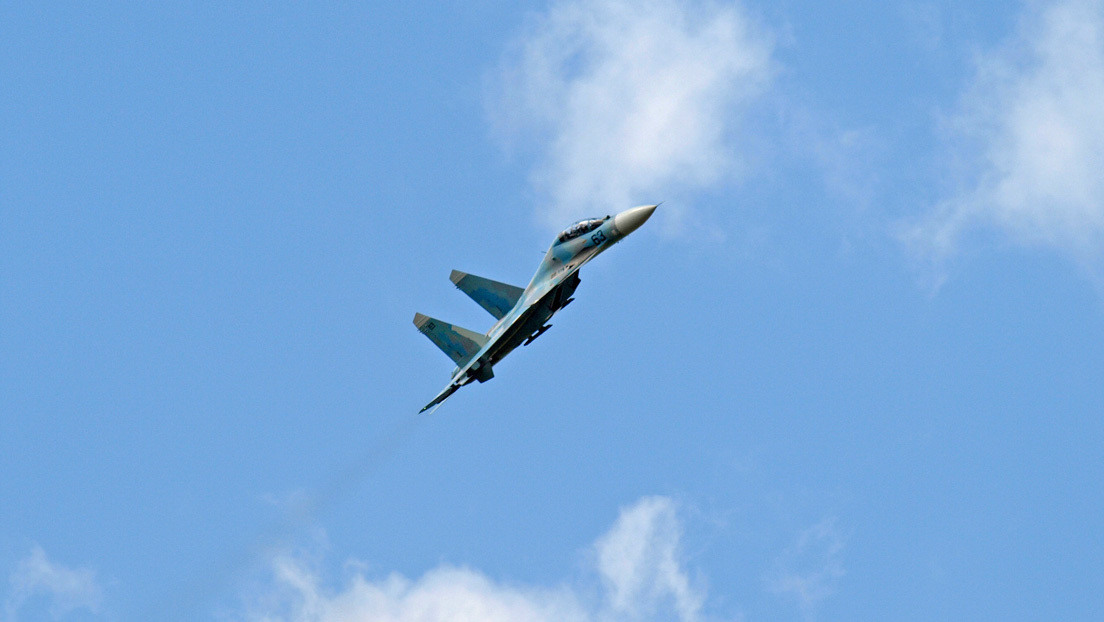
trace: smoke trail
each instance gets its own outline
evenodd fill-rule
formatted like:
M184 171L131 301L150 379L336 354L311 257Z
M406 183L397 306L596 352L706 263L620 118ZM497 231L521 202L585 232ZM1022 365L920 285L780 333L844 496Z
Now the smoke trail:
M425 416L405 415L381 431L357 458L332 471L313 492L307 492L289 504L284 504L285 514L277 524L262 530L249 541L227 546L225 558L211 572L195 578L190 585L180 586L158 599L143 619L172 619L174 613L181 619L196 619L196 614L205 617L209 612L202 608L215 606L227 585L239 582L266 563L275 553L287 548L316 522L317 517L327 512L340 500L372 477L394 457L397 452L412 436Z

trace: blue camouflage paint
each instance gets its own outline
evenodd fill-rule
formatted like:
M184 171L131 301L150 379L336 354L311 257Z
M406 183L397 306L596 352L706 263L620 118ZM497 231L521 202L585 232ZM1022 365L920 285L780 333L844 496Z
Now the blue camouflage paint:
M647 205L624 211L614 216L580 221L567 228L554 240L528 286L523 290L514 286L454 270L450 277L457 286L499 319L484 336L419 314L415 316L414 324L458 364L448 386L423 408L421 412L438 405L462 386L476 380L483 382L493 377L492 367L519 345L526 345L549 328L546 322L560 309L566 306L579 283L578 270L586 263L633 231L649 218L657 206ZM471 344L483 343L475 353L469 352ZM511 304L512 295L517 295L517 300ZM436 328L423 330L431 324Z

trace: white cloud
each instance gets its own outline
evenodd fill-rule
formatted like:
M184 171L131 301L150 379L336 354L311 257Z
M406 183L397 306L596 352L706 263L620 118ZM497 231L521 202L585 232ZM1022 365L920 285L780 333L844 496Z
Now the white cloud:
M41 547L35 546L27 557L21 560L10 576L10 591L5 604L5 619L9 622L14 622L29 601L39 596L44 597L49 615L58 620L74 611L84 609L94 614L99 612L102 600L102 591L92 570L83 568L74 570L49 560Z
M740 171L739 131L748 106L764 93L773 74L773 39L735 4L720 4L709 1L643 0L559 0L544 14L536 18L507 55L501 73L495 77L491 108L494 119L508 141L532 146L537 163L531 177L540 200L545 221L555 226L581 216L611 213L637 204L669 199L711 186ZM678 224L681 200L664 209L668 227Z
M598 569L606 584L611 608L616 612L634 615L653 612L666 597L673 598L675 609L682 620L695 620L702 605L702 595L692 587L679 562L679 544L681 537L681 529L671 499L663 497L646 497L633 507L623 511L611 531L596 543Z
M1032 6L1019 31L1006 45L980 59L975 77L949 127L957 140L953 155L963 179L957 193L942 201L926 221L908 231L909 240L938 260L953 254L967 231L994 227L1019 244L1057 249L1091 265L1104 251L1104 110L1104 3L1099 0L1069 0Z
M554 586L528 586L496 581L473 569L441 565L414 581L397 574L375 579L366 577L361 564L352 564L353 572L340 589L330 589L310 563L290 556L280 556L272 563L273 579L249 605L242 618L248 620L312 622L346 622L366 620L393 622L499 622L585 622L672 618L687 622L697 621L704 596L691 582L679 560L681 528L672 500L661 497L647 497L622 511L613 528L597 541L592 552L601 586L562 583Z
M792 597L796 600L806 618L812 619L820 602L835 593L839 582L845 573L842 563L843 539L837 529L833 518L825 520L801 532L791 546L776 560L775 567L767 579L768 588L775 593Z

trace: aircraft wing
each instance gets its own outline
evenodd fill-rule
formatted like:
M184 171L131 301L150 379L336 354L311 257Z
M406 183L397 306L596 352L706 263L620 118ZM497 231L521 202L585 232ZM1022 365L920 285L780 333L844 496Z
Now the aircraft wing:
M452 383L443 390L429 403L419 411L419 414L433 408L434 412L438 406L442 403L463 385L462 383Z

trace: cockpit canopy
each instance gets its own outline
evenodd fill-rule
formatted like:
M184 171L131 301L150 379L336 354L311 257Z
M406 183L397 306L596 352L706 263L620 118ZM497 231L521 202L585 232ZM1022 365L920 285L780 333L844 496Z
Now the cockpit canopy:
M608 216L604 219L590 219L582 220L577 222L561 233L557 240L557 244L562 243L580 236L600 227L609 218Z

